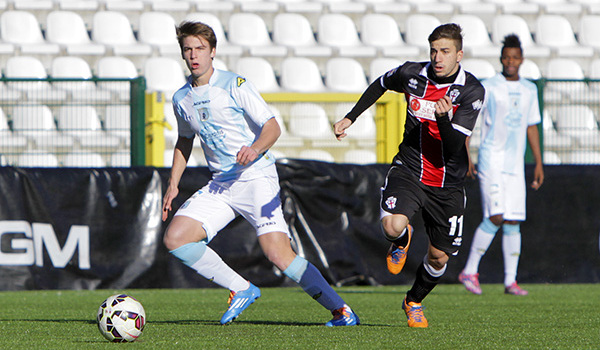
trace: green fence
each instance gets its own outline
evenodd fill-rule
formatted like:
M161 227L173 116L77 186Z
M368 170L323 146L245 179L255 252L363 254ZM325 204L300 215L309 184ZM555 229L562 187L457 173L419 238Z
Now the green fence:
M145 79L140 77L133 79L91 79L87 80L69 79L0 79L0 165L7 165L27 167L126 167L134 165L144 165L146 161L145 136L146 128ZM540 94L540 107L543 112L543 122L540 126L545 164L600 164L600 80L559 80L541 79L536 81ZM471 153L476 157L478 140L471 143ZM480 122L474 133L476 140L480 129ZM322 99L315 99L315 103L323 103ZM288 133L295 131L288 127ZM274 94L269 94L272 101Z

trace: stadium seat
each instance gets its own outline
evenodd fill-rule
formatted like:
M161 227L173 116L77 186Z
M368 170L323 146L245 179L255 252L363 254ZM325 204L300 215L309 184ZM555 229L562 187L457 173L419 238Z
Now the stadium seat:
M587 85L584 81L549 81L546 85L544 93L544 100L548 102L555 102L564 99L569 99L573 101L585 101L594 97L591 93ZM585 76L583 69L575 59L565 58L553 58L547 62L543 76L548 79L567 80L583 80Z
M125 152L119 151L112 154L111 153L110 160L110 166L113 167L123 167L127 168L131 166L131 156L129 152Z
M55 168L59 166L59 162L56 155L43 150L28 150L18 156L16 164L19 167L34 167Z
M579 42L583 45L593 48L597 52L595 53L600 53L600 35L597 34L600 33L600 15L583 15L579 20L578 36Z
M181 63L176 59L165 57L150 57L145 61L144 68L144 76L146 77L147 91L152 92L156 91L163 92L167 101L171 101L174 93L186 83L186 78Z
M496 70L492 64L487 60L483 59L471 58L469 59L463 59L461 62L462 67L467 71L471 73L480 80L490 78L496 75Z
M524 78L528 79L535 80L542 78L542 75L540 70L537 64L532 60L528 59L524 59L519 70L519 75Z
M547 46L556 51L557 56L562 58L567 57L580 57L589 58L593 56L594 52L593 48L580 45L577 41L572 27L569 21L564 17L560 15L552 15L540 14L536 20L536 42L541 45Z
M140 15L139 22L138 37L140 42L154 47L160 56L170 56L180 57L180 49L176 35L176 22L170 14L165 12L157 12L145 12Z
M334 136L331 123L329 121L326 112L322 106L314 103L309 103L299 102L292 105L289 112L289 131L294 135L310 139L334 139Z
M79 57L69 56L60 56L53 59L51 69L51 77L61 79L84 79L89 80L93 78L91 70L87 62L83 59ZM111 97L110 93L106 90L98 89L93 81L59 81L53 83L53 87L69 92L74 100L97 101L108 101Z
M287 48L273 43L270 37L267 26L264 20L260 15L253 13L244 13L236 12L229 17L228 24L228 38L232 44L238 45L245 48L250 56L279 57L284 57L287 53Z
M301 137L294 136L289 132L285 122L282 117L279 109L273 105L268 105L271 110L280 127L281 134L276 143L275 147L285 148L296 147L303 147L304 143Z
M12 131L9 126L8 121L4 112L1 108L0 110L0 154L4 150L8 150L8 153L12 153L16 151L24 149L27 145L27 138L23 136L18 135L14 135Z
M246 78L256 87L259 92L276 92L280 90L280 88L275 75L274 70L270 63L266 59L259 57L243 57L238 59L236 73Z
M20 47L21 54L26 55L57 55L60 51L59 45L46 42L42 33L40 24L35 16L31 12L25 11L18 11L11 10L3 12L0 16L0 34L2 41L16 45Z
M505 36L509 34L516 34L519 38L521 42L525 57L545 59L550 57L551 51L549 47L541 46L537 45L534 41L530 30L526 20L522 17L510 14L495 15L492 23L491 32L492 42L496 45L501 46Z
M130 143L130 123L131 119L130 112L130 106L126 104L122 105L106 105L104 113L104 125L106 130L108 134L121 138L128 147Z
M96 56L100 56L105 54L106 50L105 46L97 43L92 43L83 19L77 12L69 11L53 11L48 14L46 22L46 35L48 42L60 45L64 47L68 55L83 56L91 55Z
M467 57L474 58L495 58L499 57L501 50L500 46L492 44L486 25L481 18L475 15L465 14L454 15L450 20L450 22L459 24L463 31L463 49L467 55Z
M416 57L419 53L419 48L414 46L407 45L402 38L398 24L394 18L386 14L370 13L362 16L361 21L361 40L364 46L373 46L380 50L383 56L390 57Z
M588 77L593 80L597 80L595 81L590 81L589 83L590 89L592 93L600 94L600 80L600 66L600 58L591 61L589 68L589 70Z
M317 39L320 44L334 48L341 57L375 57L377 53L377 48L364 45L360 40L356 26L354 22L349 16L338 13L330 13L321 15L318 20Z
M376 135L376 127L373 112L373 108L369 108L360 115L352 125L351 127L346 130L347 136L350 139L375 141ZM353 107L355 103L339 103L335 109L335 121L342 120Z
M552 149L555 150L563 150L568 149L572 147L573 143L572 137L564 134L559 134L555 127L555 125L551 115L547 108L545 108L543 114L542 126L543 128L543 144L544 150Z
M596 151L574 150L567 153L563 160L562 164L600 164L600 152Z
M63 101L68 97L65 91L54 89L48 81L14 81L7 83L7 87L19 91L32 101L45 101L58 102ZM48 75L41 61L34 57L28 56L15 56L8 59L5 68L4 73L5 77L10 79L14 78L19 79L23 78L30 79L47 79Z
M377 58L372 60L369 66L369 83L371 83L382 75L390 70L395 68L399 66L405 62L399 59L393 58Z
M280 72L280 85L284 90L292 92L322 92L326 90L321 74L317 65L313 60L303 57L288 57L282 61Z
M12 115L13 129L15 134L27 137L40 148L46 149L61 148L72 148L74 144L73 138L67 135L64 135L57 130L52 112L48 106L44 105L26 104L28 105L18 105L13 108Z
M299 152L298 157L299 159L310 160L333 163L335 160L332 154L327 151L320 149L306 149Z
M215 14L207 12L196 12L188 14L185 18L185 20L192 21L198 21L209 25L213 30L217 39L217 48L218 56L234 57L241 56L243 52L242 46L237 45L233 45L227 38L225 34L223 23Z
M308 19L304 15L297 13L280 13L275 16L273 22L273 40L275 44L288 47L292 52L294 56L303 57L329 57L334 53L331 47L318 44L316 40L312 27Z
M134 36L133 29L129 20L123 13L115 11L99 11L94 14L92 24L92 40L105 46L112 49L112 53L117 56L140 56L147 57L151 55L152 51L151 47L147 44L139 43Z
M365 74L361 64L354 59L345 57L336 57L328 60L326 64L325 83L326 87L332 91L341 92L358 93L362 93L366 88L368 86Z
M354 149L344 152L344 163L356 164L360 164L364 165L369 164L373 164L377 163L377 157L374 151L363 149Z
M61 164L65 167L84 168L99 168L106 167L106 163L100 154L93 152L89 152L76 151L66 154Z
M600 146L600 133L597 120L593 110L587 105L562 105L557 108L556 121L556 126L559 133L570 136L576 139L579 145L586 147L596 147Z
M562 163L561 159L557 152L551 151L544 151L543 154L543 162L544 164L553 165L558 165Z
M416 13L408 16L405 23L405 39L407 44L419 47L422 53L426 53L429 57L429 48L428 37L433 30L441 24L441 21L433 15Z
M138 72L133 62L126 57L118 56L107 56L99 59L97 63L96 72L96 77L104 79L132 79L138 77ZM98 82L98 87L111 91L117 94L121 100L129 101L130 97L130 82L120 82L116 81L114 82Z
M167 148L171 148L175 146L178 136L178 126L177 121L172 105L168 103L165 103L163 109L165 117L165 121L171 128L164 128L164 135Z
M120 139L115 136L107 134L103 129L98 115L94 106L86 105L67 105L59 107L56 117L58 129L65 134L73 137L78 140L82 147L91 148L100 148L104 150L107 148L114 148L118 147L120 143Z

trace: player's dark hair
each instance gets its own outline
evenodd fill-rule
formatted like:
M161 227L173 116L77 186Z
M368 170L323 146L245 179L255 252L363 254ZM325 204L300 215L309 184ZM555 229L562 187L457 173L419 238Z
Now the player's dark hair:
M176 27L176 31L177 39L182 50L183 46L183 41L185 37L192 36L196 36L201 37L208 41L211 49L216 48L217 43L217 39L213 29L209 26L201 22L184 21L180 25Z
M509 34L504 37L502 49L502 53L505 48L518 48L521 52L522 54L522 48L521 43L519 37L515 34Z
M453 23L448 23L439 26L433 30L433 32L429 35L428 40L430 44L435 41L441 39L449 39L454 41L457 51L461 51L463 47L463 42L462 29L459 24Z

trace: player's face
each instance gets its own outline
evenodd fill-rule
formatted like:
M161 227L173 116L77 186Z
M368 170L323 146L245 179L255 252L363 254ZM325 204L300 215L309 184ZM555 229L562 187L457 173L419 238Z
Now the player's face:
M183 39L182 52L183 59L185 60L186 64L192 75L195 86L203 85L207 84L210 77L212 75L213 69L212 65L215 54L215 49L211 48L207 40L198 36L188 36Z
M518 80L519 78L518 72L521 65L523 61L522 53L519 48L507 48L509 47L503 49L502 54L500 59L503 67L503 74L507 80Z
M444 38L432 42L430 45L430 59L432 67L436 76L442 78L450 76L457 72L459 68L459 63L463 56L463 50L458 50L453 40Z

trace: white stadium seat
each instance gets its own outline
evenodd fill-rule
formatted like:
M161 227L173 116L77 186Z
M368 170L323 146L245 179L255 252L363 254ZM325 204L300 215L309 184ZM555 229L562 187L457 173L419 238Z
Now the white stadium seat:
M339 92L362 93L368 86L365 73L360 63L354 59L343 57L336 57L328 60L326 64L325 84L328 89Z
M496 69L489 61L484 59L471 58L469 59L462 59L461 64L465 70L471 73L476 77L481 80L493 77L496 73Z
M289 131L294 135L310 139L334 139L334 136L331 123L329 121L326 112L322 106L314 103L294 103L290 109L289 114Z
M114 55L121 56L150 56L152 50L149 45L138 42L134 36L133 29L129 20L123 13L115 11L99 11L94 14L92 25L92 40L112 49Z
M64 135L57 130L52 112L48 106L42 105L29 104L27 105L20 105L13 107L12 115L13 127L14 132L18 135L26 136L40 148L46 149L63 148L72 148L74 144L73 138L69 136Z
M580 45L577 41L572 27L569 21L564 17L560 15L550 15L542 14L536 17L536 42L541 45L547 46L556 51L558 57L583 57L588 58L593 56L594 52L593 48Z
M48 42L64 46L67 54L80 56L89 55L99 56L105 54L106 50L104 45L92 42L83 19L77 12L69 11L52 11L47 15L46 31L46 35Z
M338 51L340 56L345 57L375 57L377 52L376 48L363 45L359 38L356 26L350 17L346 15L338 13L333 13L320 15L318 22L317 39L320 44L332 47Z
M234 13L229 17L228 24L228 35L229 41L233 44L241 46L245 48L251 56L280 57L284 57L287 53L287 49L285 46L275 45L272 41L269 34L267 26L264 20L260 15L253 13Z
M246 78L256 87L259 92L276 92L280 90L280 88L275 75L274 70L270 63L266 59L259 57L243 57L238 59L236 73Z
M170 55L177 57L180 57L180 49L175 32L176 23L172 16L168 13L162 12L145 12L140 15L139 22L138 38L141 43L144 43L156 48L156 49L161 56Z
M316 40L312 27L308 19L304 15L297 13L281 13L276 15L273 21L273 40L275 44L288 47L293 52L294 56L305 57L329 57L334 53L331 47L318 44Z
M48 75L45 68L40 60L34 57L28 56L15 56L8 59L5 67L4 74L6 78L12 78L43 79L47 79ZM7 83L7 87L20 91L26 95L28 100L39 101L53 101L51 102L64 101L67 96L65 91L54 89L50 83L46 81L16 81Z
M322 92L326 90L321 74L317 65L313 60L303 57L288 57L282 61L280 72L280 85L284 90L292 92Z
M166 57L151 57L146 60L144 64L144 76L146 77L147 85L147 90L151 92L163 92L167 101L171 101L174 93L185 84L186 79L180 60Z
M501 46L506 35L511 34L516 34L519 38L521 42L525 57L536 58L549 58L551 54L550 48L548 47L537 45L534 41L530 30L526 20L522 17L511 14L501 14L494 17L492 24L491 35L493 43Z
M27 11L13 11L9 10L4 12L0 15L0 33L2 41L14 44L20 47L21 53L27 55L54 55L59 54L60 48L57 44L48 43L44 38L42 33L40 24L35 16L31 13Z
M84 79L89 80L93 77L91 69L86 61L80 57L68 56L60 56L53 59L51 69L51 75L53 78L66 79ZM69 92L74 100L99 101L107 101L111 99L110 92L97 88L95 82L91 81L58 81L51 84L56 88Z
M407 45L402 38L398 24L394 18L386 14L381 14L371 13L369 14L364 14L361 19L361 40L364 45L373 46L382 52L383 56L390 57L416 57L419 53L419 48L414 46Z

